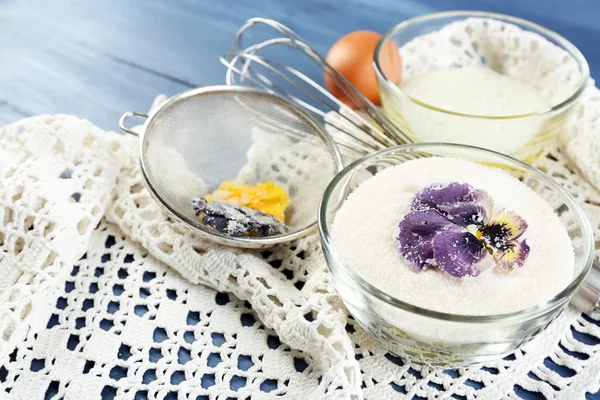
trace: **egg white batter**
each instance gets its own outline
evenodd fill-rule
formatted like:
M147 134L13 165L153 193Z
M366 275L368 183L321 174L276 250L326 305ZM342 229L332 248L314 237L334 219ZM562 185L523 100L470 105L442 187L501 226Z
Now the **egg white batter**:
M480 64L462 68L434 70L401 82L400 87L405 93L421 102L441 109L463 114L487 116L511 116L532 113L547 109L548 105L539 90L528 83L506 76ZM455 116L445 113L435 112L417 104L405 100L401 102L401 113L410 129L421 141L432 142L446 142L468 144L487 148L506 153L514 153L527 144L543 127L543 117L514 120L489 120Z

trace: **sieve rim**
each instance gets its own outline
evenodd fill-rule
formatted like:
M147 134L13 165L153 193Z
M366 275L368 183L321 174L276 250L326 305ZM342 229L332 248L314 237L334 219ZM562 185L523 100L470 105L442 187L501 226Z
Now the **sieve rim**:
M317 225L318 205L315 211L313 221L299 229L284 234L262 237L235 237L224 234L206 226L183 213L163 196L161 194L157 184L151 178L145 156L145 137L149 127L169 108L175 104L186 99L207 94L228 92L233 93L251 93L275 99L282 102L300 117L305 119L313 128L327 147L332 158L335 170L332 178L343 169L343 163L339 150L331 137L327 132L310 114L296 106L284 97L270 91L254 87L234 85L215 85L191 89L180 93L173 96L151 111L148 116L139 135L139 162L144 182L150 193L164 211L173 219L178 221L207 239L217 243L234 247L251 248L266 248L298 239L316 231Z

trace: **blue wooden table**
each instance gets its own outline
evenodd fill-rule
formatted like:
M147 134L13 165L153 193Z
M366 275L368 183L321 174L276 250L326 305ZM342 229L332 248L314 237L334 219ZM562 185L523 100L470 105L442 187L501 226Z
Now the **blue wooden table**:
M600 36L600 0L479 0L245 0L209 1L111 0L86 1L64 0L0 0L0 125L33 115L48 113L66 113L89 119L102 128L116 130L118 117L126 110L146 111L156 94L172 95L195 86L224 83L224 68L218 60L220 54L228 50L235 32L247 18L258 16L276 19L297 31L322 54L343 34L356 29L367 29L383 32L404 19L429 12L457 9L476 9L510 14L534 21L560 33L578 46L589 61L592 77L600 77L600 48L596 41ZM528 393L517 393L524 398L541 398ZM600 399L600 393L588 394L588 399ZM318 71L310 71L313 78L320 79Z
M589 61L593 77L600 77L600 49L595 41L600 35L600 2L596 0L401 0L238 0L216 1L103 0L99 1L53 0L0 0L0 125L28 116L44 113L67 113L86 118L105 129L117 129L117 118L126 110L146 111L155 96L160 93L171 95L194 86L224 83L224 69L218 60L219 55L228 50L234 33L246 19L256 16L270 17L282 22L298 32L323 54L335 40L343 34L356 29L368 29L383 32L402 20L419 14L450 9L479 9L516 15L544 25L562 34L579 47Z

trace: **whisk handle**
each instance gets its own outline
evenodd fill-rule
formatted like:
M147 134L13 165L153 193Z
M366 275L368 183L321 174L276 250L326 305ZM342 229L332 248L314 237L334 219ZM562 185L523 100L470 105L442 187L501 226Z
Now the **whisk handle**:
M143 114L134 112L128 111L121 116L119 120L119 126L121 130L125 132L134 136L138 136L138 133L126 127L125 124L126 120L131 117L135 117L144 119L144 120L148 118L148 115Z

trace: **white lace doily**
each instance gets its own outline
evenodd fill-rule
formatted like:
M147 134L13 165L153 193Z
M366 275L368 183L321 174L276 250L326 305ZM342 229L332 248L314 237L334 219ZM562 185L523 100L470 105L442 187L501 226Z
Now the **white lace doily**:
M114 193L104 221L87 238L82 236L87 252L82 261L66 260L58 264L54 291L47 296L49 307L36 307L20 326L32 326L10 354L5 351L0 372L0 389L8 394L2 398L41 398L90 399L111 398L138 399L238 398L255 397L319 398L348 397L386 398L421 397L495 398L514 397L527 391L539 392L550 398L577 398L599 389L600 363L600 321L570 309L525 348L499 362L484 367L453 371L424 368L406 363L383 350L348 315L332 290L316 237L312 236L286 247L260 253L240 253L203 242L165 217L142 185L136 158L136 143L123 136L118 147L130 150L118 175L99 173L98 193ZM2 138L16 142L16 146L2 145L3 159L23 146L10 133L20 131L22 135L57 135L66 148L80 148L81 139L91 132L101 149L114 140L93 134L95 128L72 117L31 118L2 130ZM593 222L597 233L600 229L600 209L596 204L599 193L576 172L578 168L569 162L562 150L555 149L539 164L579 198ZM600 109L587 98L584 112L577 113L573 123L585 132L586 118ZM81 196L75 204L65 194L56 204L89 207L103 195ZM5 237L13 237L12 229L29 238L27 224L4 223L0 229ZM95 159L72 160L61 154L69 166L94 173ZM89 179L73 179L73 191L82 194ZM40 299L44 285L34 278L29 289ZM3 179L3 189L12 189L18 183ZM102 168L120 163L114 158L101 162ZM43 185L44 177L33 179L30 185ZM5 209L18 210L17 202L4 205ZM45 277L43 269L34 269L34 276ZM204 283L224 292L219 293L197 283ZM5 167L2 174L16 173ZM36 219L41 210L31 209ZM2 252L8 255L7 239ZM171 271L163 261L181 273ZM62 167L52 171L60 176Z
M478 368L447 370L416 366L388 353L353 321L336 295L315 235L283 247L261 252L243 252L208 243L164 215L143 184L138 165L135 139L104 133L75 117L43 116L24 120L0 130L0 300L1 341L0 364L0 391L2 399L139 399L352 398L424 398L493 399L540 395L548 398L575 399L600 390L600 317L583 315L570 308L525 347L500 361ZM600 187L600 139L596 124L600 115L600 91L590 87L566 128L567 141L552 149L538 164L578 198L592 222L597 235L600 231L600 195L590 182Z
M103 215L111 194L105 190L113 185L119 169L120 159L128 154L121 148L119 135L105 133L87 122L68 117L59 116L55 117L43 116L35 119L22 121L0 130L0 224L0 309L0 354L5 353L15 342L15 338L21 337L29 323L39 317L32 311L42 306L43 293L64 275L64 271L85 252L91 234Z

